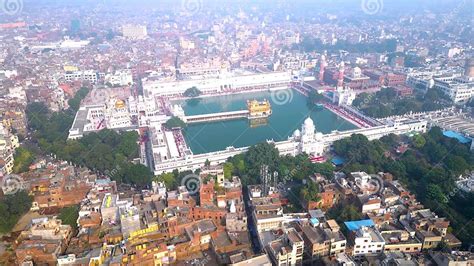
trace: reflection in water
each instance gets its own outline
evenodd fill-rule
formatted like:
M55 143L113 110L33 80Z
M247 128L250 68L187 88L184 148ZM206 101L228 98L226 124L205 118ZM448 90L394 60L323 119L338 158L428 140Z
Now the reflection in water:
M294 92L292 100L282 105L274 104L270 92L257 92L251 93L202 98L198 103L181 101L186 115L193 115L243 110L247 110L247 100L251 100L255 99L261 101L265 99L270 101L272 108L272 115L266 119L261 120L257 119L248 120L244 119L195 124L188 125L184 131L184 136L193 153L197 154L215 151L222 150L229 146L240 147L248 146L268 140L280 141L285 140L293 133L295 129L300 129L303 122L309 115L315 123L317 131L325 133L329 133L333 130L345 131L356 127L326 109L308 107L306 98L301 94Z
M249 123L251 128L255 128L261 126L266 126L268 123L268 118L264 117L266 118L257 118L249 120Z

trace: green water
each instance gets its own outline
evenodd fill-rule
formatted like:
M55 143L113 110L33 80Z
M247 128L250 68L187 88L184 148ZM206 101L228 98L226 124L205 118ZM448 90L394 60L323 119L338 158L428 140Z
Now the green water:
M318 132L328 133L334 130L343 131L357 128L353 125L324 108L319 110L309 108L306 103L306 97L295 91L286 90L288 91L280 91L281 95L285 94L292 96L285 98L278 98L274 96L276 92L259 92L244 94L220 96L199 99L199 102L181 102L186 115L193 115L210 113L242 110L246 109L246 101L249 99L256 99L261 100L266 99L270 100L272 107L272 114L268 119L267 124L256 127L251 127L249 120L245 119L214 122L188 125L184 132L184 136L187 142L194 154L198 154L221 150L229 146L240 147L248 146L272 139L276 141L286 140L297 129L301 129L302 122L309 116L312 118Z

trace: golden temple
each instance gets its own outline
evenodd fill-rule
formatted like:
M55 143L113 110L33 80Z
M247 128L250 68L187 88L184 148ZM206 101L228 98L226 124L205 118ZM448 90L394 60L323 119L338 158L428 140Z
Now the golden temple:
M266 117L270 116L272 112L271 107L271 105L269 101L265 99L266 100L261 101L255 100L248 100L247 102L247 106L249 113L249 118L259 118Z

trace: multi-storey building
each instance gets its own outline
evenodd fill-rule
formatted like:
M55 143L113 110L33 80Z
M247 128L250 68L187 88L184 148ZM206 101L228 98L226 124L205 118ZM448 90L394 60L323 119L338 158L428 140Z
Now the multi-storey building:
M303 261L304 246L304 242L300 235L296 231L296 230L292 228L288 230L283 238L270 242L267 248L268 253L274 265L281 266L285 266L302 265Z
M311 261L314 262L322 257L327 256L336 256L337 254L345 252L347 242L345 238L335 220L330 220L324 223L314 222L310 223L312 224L305 225L301 227L301 231L305 244L305 250L306 258Z
M91 83L97 83L97 82L99 78L99 74L96 72L92 70L86 70L88 71L84 71L66 72L64 76L64 77L66 81L87 81Z
M2 123L7 130L11 131L13 130L19 134L19 135L26 136L27 130L27 121L25 111L25 107L19 104L4 102L0 102L0 123Z
M381 234L385 241L384 252L395 252L412 253L416 253L421 252L422 248L422 243L415 237L410 235L407 231L403 230L387 230L385 231L381 231Z
M465 76L460 77L452 76L447 77L441 77L433 79L435 82L434 87L439 89L455 103L465 103L469 101L474 95L474 78L465 77Z
M415 234L417 238L421 241L423 249L428 249L435 248L447 235L447 230L449 226L449 221L445 218L439 217L429 209L418 209L410 211L407 215L400 216L400 221L406 230L410 232Z
M352 254L354 257L359 259L365 256L374 256L382 254L384 249L385 243L384 239L375 227L367 227L363 226L356 230L352 232L352 237L353 249Z
M93 105L89 105L80 107L76 114L74 121L69 132L68 139L77 139L88 133L101 130L105 128L112 129L124 129L126 130L133 129L132 124L132 120L130 112L125 101L119 99L111 98L105 104Z
M14 155L15 151L19 146L19 142L17 137L4 128L3 124L0 123L0 173L6 175L12 173L14 164Z
M141 225L139 212L137 207L136 206L132 206L129 204L127 204L123 206L120 206L119 210L119 214L122 233L125 239L129 237L131 233L132 233L141 229Z
M208 78L173 81L167 81L148 79L144 79L143 82L144 95L148 97L157 96L168 96L166 97L181 96L188 89L194 86L198 88L202 93L237 92L244 90L254 89L287 88L291 82L291 74L288 72L271 72L273 73L256 74L238 75L226 76L215 78Z
M43 218L39 219L33 219L31 223L31 227L21 233L17 240L18 245L15 250L17 262L17 265L21 265L29 263L43 265L55 265L60 254L65 250L72 235L72 229L70 225L62 225L61 221L56 219Z
M426 91L429 89L435 88L439 89L456 104L468 102L474 95L474 77L463 75L459 71L451 70L445 70L443 71L436 71L414 72L408 74L407 84L421 90Z
M132 85L133 83L133 78L131 70L120 70L122 71L118 71L113 74L106 74L105 77L105 82L108 83L113 86L123 86Z
M125 38L136 39L143 39L147 37L147 27L142 25L139 25L127 24L122 26L122 33Z

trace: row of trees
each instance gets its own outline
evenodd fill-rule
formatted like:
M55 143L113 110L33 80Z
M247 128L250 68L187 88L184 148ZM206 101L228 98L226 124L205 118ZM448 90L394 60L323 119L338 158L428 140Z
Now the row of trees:
M307 201L316 200L317 188L309 185L302 185L301 181L314 173L318 173L329 178L333 177L334 166L330 163L313 164L305 153L294 157L289 155L281 156L273 144L264 142L250 147L246 153L240 154L230 157L224 165L224 172L225 178L230 178L233 176L239 176L244 185L257 184L261 184L261 167L264 165L268 166L268 171L270 175L277 176L278 182L292 181L299 185L295 191ZM172 173L168 173L158 176L156 180L164 182L168 189L176 189L179 185L183 177L193 172L179 172L176 170Z
M474 157L467 145L459 143L457 140L445 137L439 128L432 128L428 133L416 136L410 139L412 148L395 160L385 154L399 144L400 138L394 135L387 136L379 140L368 141L366 137L361 135L354 135L349 138L334 142L334 151L348 160L343 169L344 172L363 171L370 173L376 173L380 171L390 172L416 194L417 198L423 202L427 207L431 208L440 214L449 217L455 230L461 228L464 224L468 224L466 230L474 236L474 225L469 225L468 221L474 218L474 205L466 204L474 199L473 193L466 193L457 189L455 183L459 175L474 169ZM461 240L467 240L466 235L460 234Z
M187 171L179 172L176 168L173 172L169 173L164 173L154 178L156 181L163 182L168 190L176 190L181 183L184 177L191 174L199 174L199 170L195 173L191 171Z
M429 89L425 95L419 94L415 97L405 98L398 97L396 91L392 88L384 88L374 94L364 93L359 94L354 101L353 105L358 108L366 114L372 117L377 117L377 118L395 115L401 115L411 112L409 111L417 112L438 110L448 106L447 102L443 100L444 94L437 89Z
M29 126L33 131L33 138L44 153L49 154L54 154L60 159L68 161L77 165L84 166L101 173L109 175L112 179L141 187L146 186L151 182L152 174L148 168L140 164L134 164L131 161L138 156L139 147L138 142L139 134L134 131L118 132L106 129L88 134L82 138L77 140L67 140L68 133L80 104L81 100L87 95L87 88L83 88L78 92L74 98L69 101L70 109L59 112L50 112L44 103L38 102L29 104L26 111L29 122Z
M239 175L244 184L260 184L261 168L264 165L268 166L268 170L269 174L278 175L278 181L290 181L295 180L300 181L315 173L319 173L330 178L332 177L334 168L331 163L317 164L312 164L307 155L303 154L295 156L288 156L290 155L281 156L273 144L264 142L250 147L246 153L237 155L230 158L226 164L232 171L232 175Z

